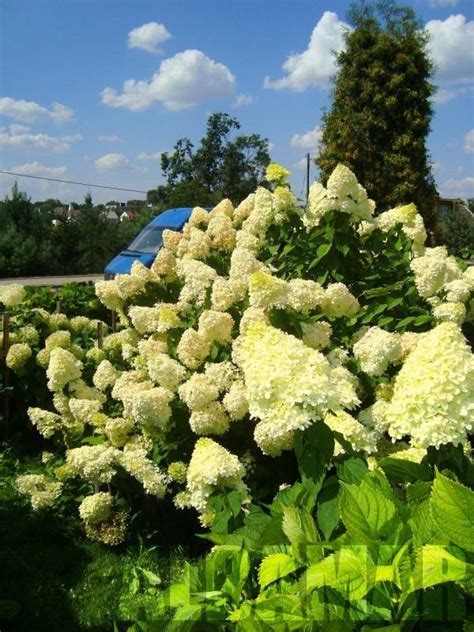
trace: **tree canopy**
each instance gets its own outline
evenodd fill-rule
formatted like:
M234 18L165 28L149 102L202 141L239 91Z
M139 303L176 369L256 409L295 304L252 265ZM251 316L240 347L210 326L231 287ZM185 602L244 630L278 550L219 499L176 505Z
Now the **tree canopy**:
M415 202L428 225L433 225L436 191L426 144L433 112L431 98L435 90L431 81L433 66L427 51L427 37L412 8L397 5L395 0L384 0L372 3L362 0L350 6L348 17L355 28L345 33L346 47L337 57L338 73L334 81L332 107L323 114L322 145L316 161L325 180L339 162L346 164L364 184L370 196L379 201L378 211L408 202Z
M176 142L173 151L163 153L161 159L161 168L167 183L148 193L147 200L162 207L212 205L223 197L229 197L234 203L238 203L257 187L265 182L265 168L270 161L268 139L262 137L258 134L242 135L231 134L240 129L240 122L226 113L216 112L209 117L205 136L201 140L197 150L189 138L181 138Z

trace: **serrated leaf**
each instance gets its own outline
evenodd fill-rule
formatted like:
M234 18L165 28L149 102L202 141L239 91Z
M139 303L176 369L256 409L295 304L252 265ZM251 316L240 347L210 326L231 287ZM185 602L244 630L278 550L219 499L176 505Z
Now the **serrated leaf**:
M438 539L440 532L439 528L434 522L431 515L430 500L426 500L422 502L419 502L412 512L412 516L408 521L412 532L414 548L418 548L426 544L433 543L433 541Z
M373 566L366 553L366 547L359 547L355 546L350 548L346 547L329 556L309 568L301 579L301 586L304 593L309 593L317 588L330 587L342 593L347 599L352 600L360 599L365 596L370 589L372 584L371 579L374 575Z
M361 483L367 474L368 472L368 467L366 461L358 457L350 457L337 464L337 472L340 479L347 483Z
M251 614L258 620L262 621L273 630L280 629L276 627L283 624L282 630L300 629L301 622L305 620L302 610L300 596L292 595L274 595L269 597L261 596L256 600L254 609ZM297 622L299 625L295 628L291 627L291 622Z
M310 513L305 507L302 508L288 507L284 509L283 517L282 528L293 548L293 553L297 560L304 560L315 561L321 558L322 555L320 547L316 546L320 540L314 521Z
M301 565L296 562L291 556L281 553L275 553L277 554L270 555L262 560L258 573L260 588L264 588L271 583L284 577L298 569Z
M456 557L447 551L445 547L438 545L429 544L422 547L417 553L414 568L412 590L425 589L440 584L448 582L467 582L472 581L474 574L474 565Z
M360 486L350 485L341 482L341 492L339 505L341 517L348 532L357 542L371 542L383 539L392 533L397 519L397 512L394 504L380 489L377 485L371 484L366 479Z
M429 466L401 459L397 459L396 454L392 457L387 457L380 460L379 464L389 479L391 481L396 484L407 482L414 482L418 480L427 481L431 480L432 476L432 472Z
M468 551L474 552L474 492L455 481L451 480L437 472L433 485L433 489L431 497L431 512L433 519L440 530L444 534L455 544Z
M328 426L321 421L318 421L305 431L297 433L295 440L295 451L302 482L305 487L311 494L313 502L308 508L312 509L316 500L316 497L320 490L326 473L326 467L333 455L334 449L334 440L333 435Z

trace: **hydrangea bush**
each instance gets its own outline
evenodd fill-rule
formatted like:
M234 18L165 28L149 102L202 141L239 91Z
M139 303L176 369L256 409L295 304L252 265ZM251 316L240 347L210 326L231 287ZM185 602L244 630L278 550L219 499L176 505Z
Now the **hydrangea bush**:
M125 537L127 514L136 501L136 490L159 501L169 495L178 509L194 508L204 526L213 526L220 500L229 493L243 506L257 500L270 501L281 485L297 481L302 446L317 423L326 425L335 439L334 466L360 453L373 465L388 455L420 463L432 446L466 445L474 414L474 359L466 337L474 319L474 268L462 269L443 247L426 248L424 223L412 204L375 215L376 206L348 168L339 164L324 187L319 183L312 185L307 206L302 208L286 183L287 170L270 164L267 178L273 181L273 192L261 187L235 208L227 198L209 212L196 207L182 232L163 231L164 244L150 270L135 261L131 274L96 283L96 294L105 307L120 314L119 330L105 336L101 349L90 334L96 322L39 313L50 333L36 336L34 325L16 337L6 362L20 376L33 361L44 369L50 396L48 406L28 408L29 418L40 434L51 441L63 464L47 471L49 478L19 481L18 488L37 508L56 501L63 483L77 480L85 491L79 510L89 536L114 545ZM6 300L21 300L20 293L11 291ZM40 350L29 352L41 340L45 340Z

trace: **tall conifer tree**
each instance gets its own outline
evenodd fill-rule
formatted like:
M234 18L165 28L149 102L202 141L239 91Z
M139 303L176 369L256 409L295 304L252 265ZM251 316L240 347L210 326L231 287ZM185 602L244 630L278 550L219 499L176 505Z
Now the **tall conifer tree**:
M323 114L322 149L316 161L324 181L339 162L346 164L366 187L370 196L378 202L378 212L404 203L414 202L428 225L433 225L436 191L426 144L433 112L431 98L435 90L431 82L433 66L427 51L427 37L420 22L411 8L396 5L395 0L383 0L370 4L363 0L350 6L348 17L354 28L346 34L346 49L337 56L338 73L334 82L332 107Z

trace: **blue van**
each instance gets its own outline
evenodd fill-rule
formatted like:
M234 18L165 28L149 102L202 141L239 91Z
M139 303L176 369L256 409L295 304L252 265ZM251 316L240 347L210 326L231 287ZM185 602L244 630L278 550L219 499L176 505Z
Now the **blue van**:
M179 208L169 209L161 213L147 225L131 243L131 244L111 261L106 267L104 271L104 276L106 280L113 279L116 274L129 274L134 261L139 261L148 268L150 268L163 242L162 237L162 233L164 229L179 231L183 228L190 216L193 209L188 207L186 208Z

